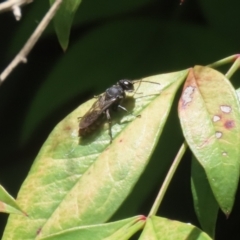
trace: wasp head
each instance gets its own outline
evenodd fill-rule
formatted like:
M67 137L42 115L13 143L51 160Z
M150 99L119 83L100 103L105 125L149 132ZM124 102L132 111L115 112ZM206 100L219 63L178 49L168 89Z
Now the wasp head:
M118 81L118 85L121 86L124 91L131 92L134 90L134 86L132 81L131 80L123 79Z

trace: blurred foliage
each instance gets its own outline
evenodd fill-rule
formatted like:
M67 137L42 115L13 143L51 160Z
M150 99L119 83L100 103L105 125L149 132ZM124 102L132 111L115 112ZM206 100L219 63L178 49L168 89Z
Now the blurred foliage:
M203 0L192 1L186 0L181 6L179 0L138 0L113 2L109 0L101 1L83 1L75 15L68 49L64 54L59 44L52 25L47 30L28 57L28 63L17 68L0 88L0 129L1 163L0 180L2 185L15 196L41 146L54 126L64 117L84 101L100 93L121 78L137 79L159 73L176 71L199 64L205 65L238 52L239 48L240 35L236 34L239 27L240 17L238 13L240 8L240 2L236 0L231 1ZM119 219L137 214L147 214L154 199L162 180L160 172L165 173L169 166L158 161L160 153L170 165L183 139L179 125L175 105L160 142L161 148L154 153L152 160L132 193L118 212L114 215L113 219ZM36 1L23 8L23 19L17 23L10 12L0 14L0 67L2 71L19 51L49 7L49 0ZM190 160L188 154L181 164L163 202L160 212L161 216L198 225L193 208L192 198L190 190ZM218 221L216 239L236 239L240 238L238 227L240 205L238 204L240 196L238 191L235 207L228 220L220 213ZM6 215L0 214L0 225L3 230L6 220ZM233 77L235 87L239 86L237 79L239 74Z

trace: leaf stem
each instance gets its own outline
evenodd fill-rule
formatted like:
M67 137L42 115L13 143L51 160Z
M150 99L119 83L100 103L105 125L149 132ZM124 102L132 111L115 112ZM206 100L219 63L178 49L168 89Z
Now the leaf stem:
M157 212L168 187L178 166L188 146L186 142L187 141L185 141L180 148L171 166L163 183L155 201L152 207L148 216L149 217L155 215L156 215Z
M240 54L236 59L231 67L225 75L229 80L236 71L237 71L240 66Z
M206 66L214 68L224 65L228 63L230 63L234 61L238 58L239 58L239 54L235 54L235 55L230 56L215 62L208 65Z

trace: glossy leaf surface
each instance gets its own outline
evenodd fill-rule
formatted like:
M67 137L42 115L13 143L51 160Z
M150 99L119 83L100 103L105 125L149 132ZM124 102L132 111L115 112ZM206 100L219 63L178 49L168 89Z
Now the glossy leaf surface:
M113 141L110 145L107 124L96 130L92 135L82 139L78 138L78 123L77 118L85 114L96 99L91 100L79 107L57 125L43 146L18 196L18 201L23 205L31 219L25 221L21 218L11 218L7 226L4 239L20 236L24 239L36 239L78 226L103 223L115 212L128 195L147 165L164 125L169 112L176 92L179 86L185 78L187 71L158 75L143 79L145 81L151 81L160 83L160 85L143 82L134 97L127 98L124 105L129 111L133 110L134 115L141 114L140 118L122 113L112 114L112 123Z

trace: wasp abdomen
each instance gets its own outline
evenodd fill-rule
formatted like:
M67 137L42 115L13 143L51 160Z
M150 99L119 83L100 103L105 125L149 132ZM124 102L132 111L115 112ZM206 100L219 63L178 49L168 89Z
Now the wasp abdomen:
M99 118L98 120L93 123L95 124L92 124L86 127L85 126L81 126L81 122L80 125L78 135L80 136L84 136L88 135L97 129L102 122L102 118Z

